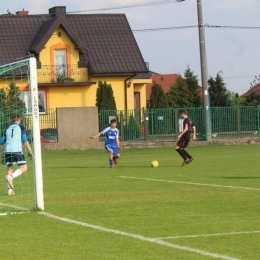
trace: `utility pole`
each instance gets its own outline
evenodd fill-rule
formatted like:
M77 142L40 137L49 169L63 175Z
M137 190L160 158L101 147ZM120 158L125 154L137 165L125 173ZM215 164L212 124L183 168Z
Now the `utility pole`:
M202 0L197 0L198 23L199 38L200 52L201 73L202 89L203 100L203 104L205 116L205 120L204 124L205 128L205 140L207 141L211 139L210 115L209 110L209 100L208 85L207 64L206 56L205 39L202 10Z

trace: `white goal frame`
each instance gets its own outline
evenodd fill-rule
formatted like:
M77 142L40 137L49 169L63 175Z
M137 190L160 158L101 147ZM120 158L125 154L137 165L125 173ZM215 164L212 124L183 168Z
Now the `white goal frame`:
M43 188L42 165L41 147L40 134L39 108L38 99L38 92L37 71L37 67L36 58L32 57L30 58L29 59L29 70L30 74L29 81L30 79L29 85L29 89L31 96L32 121L33 132L34 164L35 179L36 201L36 206L38 210L44 210L44 203Z

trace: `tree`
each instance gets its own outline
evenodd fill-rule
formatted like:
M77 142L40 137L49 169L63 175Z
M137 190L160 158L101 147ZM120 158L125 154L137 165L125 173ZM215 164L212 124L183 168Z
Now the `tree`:
M186 80L181 77L179 77L176 82L172 85L168 93L167 94L168 102L170 107L178 107L176 108L190 107L193 105L190 100L190 94L188 86Z
M150 107L151 109L162 108L167 108L169 107L166 95L163 90L160 84L155 83L152 87L151 89L150 100Z
M188 87L190 94L190 102L193 107L200 107L202 104L202 98L200 95L200 90L199 92L200 87L198 81L198 77L194 75L192 71L191 72L189 65L184 72L184 77Z
M254 92L253 92L248 96L247 96L245 101L244 104L246 106L260 106L260 95L258 95Z
M136 120L133 115L130 115L128 123L124 126L124 139L127 140L139 138L141 134L141 131L139 126Z
M11 82L8 88L0 90L0 109L4 111L11 111L16 110L20 111L21 110L25 110L26 107L24 102L20 99L20 92L18 87L17 87L15 82Z
M105 80L103 84L100 80L98 83L98 87L96 93L96 105L98 108L98 112L100 112L102 110L117 110L114 96L113 94L113 90L110 84L107 84Z
M5 110L6 106L7 97L6 96L6 91L4 89L0 89L0 109L1 111Z
M208 83L210 87L208 88L210 99L210 106L215 107L221 107L230 106L231 104L231 99L230 94L226 88L223 79L219 73L218 73L215 79L212 76L208 81Z
M246 98L242 96L238 96L240 95L237 93L232 92L231 95L231 106L243 106L245 104Z

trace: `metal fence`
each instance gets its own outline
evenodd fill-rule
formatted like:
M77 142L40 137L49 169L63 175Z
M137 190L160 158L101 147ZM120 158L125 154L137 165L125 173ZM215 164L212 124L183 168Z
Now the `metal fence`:
M32 141L33 136L32 133L32 121L31 110L25 109L20 109L16 110L6 110L0 111L0 133L2 137L4 132L12 123L12 115L16 113L18 113L22 115L22 123L25 127L26 128L27 136L29 141ZM54 109L44 109L46 110L40 112L40 123L41 135L45 135L45 133L49 134L49 132L53 132L57 129L56 110ZM56 130L56 135L57 135L57 131Z
M88 81L88 73L87 68L78 68L78 65L73 65L69 64L66 66L50 66L52 65L46 66L41 66L41 68L37 70L38 82L43 83L54 83L61 82L59 83L71 82L75 81L76 82L84 82Z
M182 120L178 114L179 109L175 108L157 109L125 110L113 111L107 110L99 112L99 129L100 131L109 126L111 119L117 119L117 127L120 132L120 140L127 142L150 141L150 142L161 141L169 141L176 140L177 136L182 130ZM207 137L216 138L227 138L260 137L260 107L245 107L214 107L209 109L209 122L206 121L206 111L202 108L186 108L188 116L192 121L196 127L198 140L208 140ZM41 133L47 133L43 140L45 142L52 142L57 141L57 121L55 109L47 109L40 113L40 125ZM32 138L32 124L30 111L15 111L0 111L0 132L2 136L4 130L12 123L11 116L14 112L23 114L23 123L26 127L29 140ZM101 136L99 141L104 141L105 136ZM49 140L49 132L51 133L52 139ZM206 129L212 129L208 133Z
M175 140L178 135L182 130L182 124L183 120L179 117L178 113L179 109L175 108L170 108L168 109L152 109L112 111L101 111L99 115L99 123L100 131L110 125L110 121L113 117L118 120L117 127L120 131L120 137L121 141L160 141ZM198 140L207 140L207 137L213 138L230 138L259 137L260 119L260 107L246 107L213 107L209 109L209 123L206 119L206 112L208 113L204 108L188 108L186 109L188 116L192 121L196 127ZM104 141L104 137L100 137L100 140ZM210 132L206 131L211 128Z

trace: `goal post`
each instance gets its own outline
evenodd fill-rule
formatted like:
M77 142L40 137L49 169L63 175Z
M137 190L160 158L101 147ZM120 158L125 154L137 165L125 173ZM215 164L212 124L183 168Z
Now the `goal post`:
M11 116L18 113L22 115L22 124L26 128L28 140L30 141L33 149L34 157L32 161L26 158L28 170L20 176L14 179L14 195L7 195L7 188L5 178L7 171L7 165L0 165L1 172L0 179L0 215L12 214L13 213L28 212L34 210L44 210L43 184L42 171L41 141L40 136L40 126L38 92L37 73L37 65L36 60L33 56L29 58L0 66L0 138L2 137L6 128L12 124ZM13 165L13 172L17 169L18 165ZM27 157L27 152L23 154Z
M35 180L36 196L36 203L37 209L42 210L44 210L43 188L42 167L41 145L40 140L40 132L39 109L38 92L37 73L37 65L36 60L33 56L29 59L30 77L29 76L30 80L29 86L31 97L31 107L33 135L33 144L35 160L34 163Z

